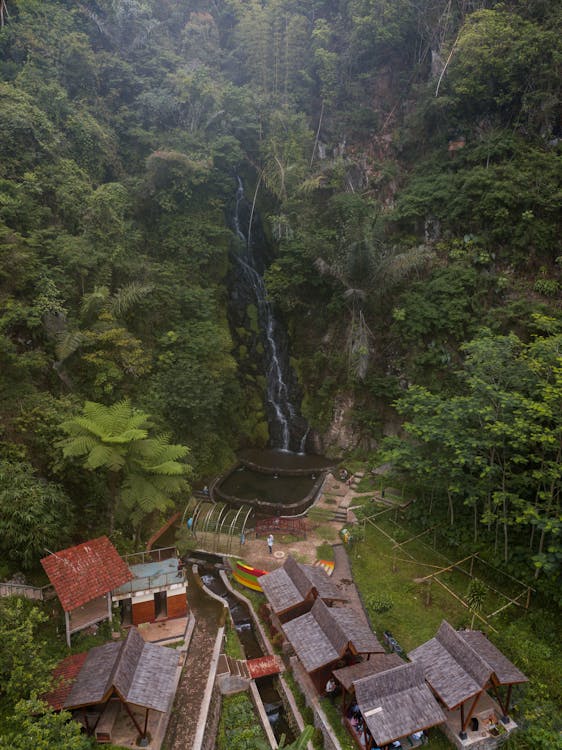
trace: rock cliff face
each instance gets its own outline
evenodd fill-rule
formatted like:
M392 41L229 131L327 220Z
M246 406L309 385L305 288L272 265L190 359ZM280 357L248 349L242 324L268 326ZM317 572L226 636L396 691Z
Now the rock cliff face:
M288 336L268 296L263 276L271 258L271 249L263 231L258 214L251 208L245 196L242 181L238 176L235 202L232 211L231 224L237 239L231 249L231 266L227 279L229 294L229 322L236 347L241 375L247 386L252 380L256 387L263 392L264 408L269 430L269 447L296 452L305 451L308 433L308 425L300 413L301 393L298 381L290 363Z
M354 407L354 397L350 394L343 394L335 400L333 407L333 417L329 428L324 434L315 436L315 442L314 449L318 452L327 455L337 455L353 449L358 446L359 436L354 427L352 419L352 415Z

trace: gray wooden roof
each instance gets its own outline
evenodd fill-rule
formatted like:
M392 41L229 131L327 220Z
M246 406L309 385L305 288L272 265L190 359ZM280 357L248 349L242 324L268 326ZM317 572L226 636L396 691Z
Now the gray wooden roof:
M350 666L335 670L333 674L347 692L351 691L354 682L365 677L385 671L394 667L403 665L405 662L398 654L376 653L370 656L369 660L359 662Z
M121 649L123 643L116 642L105 644L90 650L66 700L64 706L66 708L100 703L107 699L108 695L106 695L111 688L111 679L116 660Z
M330 608L321 600L317 598L310 612L282 625L287 638L292 645L307 672L311 672L336 661L343 656L350 644L360 653L368 653L383 652L384 650L368 627L354 611L345 607Z
M178 662L178 654L175 650L144 642L137 628L131 627L124 642L104 644L91 650L64 704L65 708L74 708L101 703L108 699L115 689L126 703L162 712L167 711L171 704L175 690L175 679Z
M344 654L336 649L316 619L312 611L282 625L287 638L292 645L305 670L309 673L338 660Z
M345 597L327 573L322 567L303 564L299 564L304 571L306 575L313 585L317 592L319 597L326 600L345 601L349 600Z
M357 680L354 684L357 703L370 732L377 744L381 746L416 732L444 722L445 716L426 683L421 665L410 663L403 663L403 665Z
M494 672L494 663L498 665L504 677L508 675L516 675L518 683L524 676L491 644L487 647L479 637L466 636L470 631L455 631L449 623L443 621L435 637L407 654L411 660L420 663L423 667L426 679L433 689L450 709L455 708L472 696L485 689ZM492 664L484 658L484 651L491 656ZM506 684L502 679L499 684Z
M493 644L490 641L484 633L480 631L466 630L464 631L459 631L458 635L469 644L492 669L499 684L503 685L527 682L528 678Z
M272 572L260 577L260 585L274 612L280 614L300 604L309 596L317 593L319 597L331 600L345 600L337 588L330 580L326 572L322 569L298 563L293 557L289 556L282 567Z
M384 653L385 650L367 624L355 611L350 608L344 607L333 607L328 610L343 632L347 641L351 642L354 648L357 653L365 654Z

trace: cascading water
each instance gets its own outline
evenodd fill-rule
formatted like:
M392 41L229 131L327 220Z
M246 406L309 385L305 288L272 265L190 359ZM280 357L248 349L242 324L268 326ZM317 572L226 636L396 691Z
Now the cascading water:
M242 218L243 210L248 208L241 179L237 175L237 185L233 224L237 236L243 247L244 254L236 251L235 256L244 280L256 303L258 322L263 338L266 384L266 404L270 429L270 439L272 447L287 451L292 450L304 452L305 444L309 429L292 400L288 383L291 376L288 356L284 347L280 345L280 329L271 304L268 300L264 281L254 250L254 243L252 237L252 215L244 222Z

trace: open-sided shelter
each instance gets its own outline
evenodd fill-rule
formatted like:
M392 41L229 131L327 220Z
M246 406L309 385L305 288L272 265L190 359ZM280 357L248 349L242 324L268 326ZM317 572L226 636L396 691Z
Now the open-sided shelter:
M413 650L408 655L411 660L421 665L424 671L425 678L435 694L449 711L460 709L460 737L465 738L468 724L477 711L479 701L488 689L492 689L503 714L502 721L507 725L512 685L528 681L526 676L501 653L487 638L481 631L456 631L448 622L443 621L435 637ZM504 685L507 689L503 698L498 689Z
M286 622L309 611L318 597L330 605L336 601L347 601L322 568L299 563L290 555L283 566L259 578L259 582L273 613L279 618L280 623Z
M371 654L384 653L384 649L366 622L352 609L345 607L328 607L321 599L317 599L309 612L283 624L283 630L305 670L310 675L318 690L322 689L326 678L338 662L348 663L361 656L369 658Z
M425 681L422 666L412 663L402 663L402 665L357 680L354 685L357 704L363 718L364 744L366 750L376 747L389 747L393 742L420 732L445 721L445 716Z
M45 698L55 710L65 709L71 711L74 717L81 721L89 733L95 734L97 741L110 742L112 726L122 705L133 722L141 738L147 735L149 710L164 713L170 709L174 696L179 655L175 650L144 642L137 628L131 627L124 641L108 643L91 649L87 655L80 655L72 661L66 660L54 673L67 679ZM134 709L141 709L145 715L143 728L134 713Z
M71 634L106 619L111 619L111 590L131 580L133 576L128 566L107 537L104 536L52 554L42 559L41 563L55 590L65 613L66 633L67 643L70 647Z

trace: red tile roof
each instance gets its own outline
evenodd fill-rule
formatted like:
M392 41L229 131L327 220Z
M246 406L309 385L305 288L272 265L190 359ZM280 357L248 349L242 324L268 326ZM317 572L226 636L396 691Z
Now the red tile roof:
M248 670L251 677L255 679L261 677L274 674L277 674L282 671L282 665L279 658L275 655L268 655L266 656L260 657L247 661Z
M53 689L42 697L55 711L62 709L71 690L72 686L78 675L89 653L85 652L68 656L59 663L53 672Z
M106 594L134 577L123 559L106 536L98 538L58 552L42 559L41 563L55 589L64 610L69 612L86 603Z

